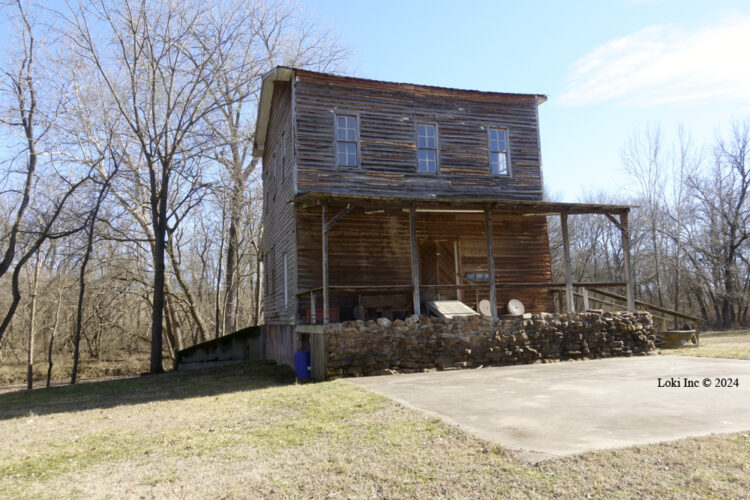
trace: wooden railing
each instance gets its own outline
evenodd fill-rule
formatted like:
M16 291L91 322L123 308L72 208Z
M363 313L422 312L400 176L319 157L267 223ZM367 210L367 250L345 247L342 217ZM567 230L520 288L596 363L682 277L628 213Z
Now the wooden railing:
M698 330L698 323L706 321L702 318L690 315L671 309L638 300L634 300L636 305L677 318L683 319L692 323L695 330ZM613 307L624 308L622 304L607 301L588 295L589 291L599 294L612 299L621 300L626 300L625 296L598 288L591 287L585 288L582 289L583 294L578 294L584 300L584 308L588 309L587 301L593 301L606 304ZM670 318L652 313L653 317L660 320L662 331L667 331L666 323Z
M351 292L406 292L414 289L413 284L394 284L392 285L328 285L328 291ZM476 294L475 301L478 306L479 298L479 291L484 290L490 291L490 282L467 282L455 284L439 284L431 285L423 284L419 286L420 290L474 290ZM595 282L572 282L572 287L583 289L583 294L577 293L575 295L583 298L585 310L589 308L587 290L599 291L601 287L625 287L627 282L619 281L606 282L602 281ZM494 286L499 288L518 287L526 287L560 289L564 290L568 284L564 282L496 282ZM317 301L318 293L322 292L323 287L315 287L296 293L297 297L310 296L310 324L317 324ZM625 300L625 297L610 292L602 291L602 295L610 294ZM612 307L622 307L618 304L609 303ZM600 299L592 298L591 300L602 302Z

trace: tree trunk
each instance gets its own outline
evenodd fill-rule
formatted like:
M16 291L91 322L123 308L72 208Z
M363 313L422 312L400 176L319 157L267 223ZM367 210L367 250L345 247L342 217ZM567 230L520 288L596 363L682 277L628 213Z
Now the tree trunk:
M71 378L71 384L76 384L80 349L80 343L83 315L83 304L85 293L85 276L86 268L92 252L93 247L94 233L99 210L108 190L109 184L111 177L108 177L102 186L98 194L95 205L89 216L86 250L81 265L79 281L79 294L78 299L76 325L74 341L74 357L73 368Z
M77 375L79 360L82 325L83 317L83 305L85 294L85 274L90 255L93 242L93 234L95 218L92 213L92 217L88 232L86 252L82 262L79 277L79 288L76 318L76 324L74 338L74 350L73 365L71 379L71 384L77 383Z
M38 287L38 281L40 266L40 258L37 253L34 271L32 285L30 311L30 320L28 340L27 376L27 389L29 390L33 389L33 371L34 355L35 329L36 311Z
M258 326L259 323L261 298L260 296L261 292L261 258L260 254L256 252L256 269L255 292L255 301L253 322L253 326Z
M241 215L237 209L236 204L233 199L230 206L230 219L226 258L226 276L225 280L226 292L225 318L224 333L235 331L237 326L237 295L238 287L236 281L237 271L238 265L237 260L239 241L237 226L237 222Z
M160 219L154 230L155 238L154 251L153 302L151 334L150 374L163 373L162 357L163 343L163 314L165 303L165 296L164 292L165 280L165 230Z
M237 297L231 298L231 291L227 289L225 300L224 316L222 321L220 305L221 289L221 281L224 245L225 237L225 229L226 211L222 207L222 220L220 245L218 255L218 267L216 279L215 294L215 326L214 337L218 338L226 333L227 329L232 333L234 330L234 323L230 324L230 317L234 315L234 302L232 302L232 308L230 311L230 300L235 301ZM230 283L231 276L230 267L227 268L227 283ZM227 259L233 261L234 257L233 252L228 252Z
M49 341L48 356L48 366L46 382L46 387L51 387L51 377L53 366L53 346L59 323L59 318L62 301L62 286L58 283L58 298L53 322L53 326Z
M664 307L661 278L660 262L657 236L656 217L655 210L653 210L651 216L651 234L653 253L654 257L655 275L657 292L658 302L659 306Z

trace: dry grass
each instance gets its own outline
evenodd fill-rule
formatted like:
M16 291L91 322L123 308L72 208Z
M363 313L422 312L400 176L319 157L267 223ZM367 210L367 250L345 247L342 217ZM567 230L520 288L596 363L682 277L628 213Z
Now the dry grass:
M700 345L696 347L686 347L674 349L662 349L663 353L668 354L691 356L742 359L750 360L750 330L740 330L736 331L708 332L700 334Z
M655 498L716 497L750 497L750 437L746 434L716 436L588 454L533 465L517 459L506 450L463 433L456 428L344 382L296 385L288 368L255 363L202 372L180 373L0 395L0 432L4 436L0 456L0 498L81 498L128 497L151 498L282 498L447 497L451 498L510 497L610 498L643 496Z

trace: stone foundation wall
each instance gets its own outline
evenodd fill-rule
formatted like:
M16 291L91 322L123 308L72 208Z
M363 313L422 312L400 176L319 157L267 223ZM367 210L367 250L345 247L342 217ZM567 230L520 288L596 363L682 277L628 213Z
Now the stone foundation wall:
M443 370L493 365L523 364L574 359L590 359L623 356L643 355L655 349L652 317L647 311L637 313L589 311L570 315L542 313L492 321L478 317L452 320L415 316L391 322L384 318L369 322L355 321L330 325L325 329L328 355L328 377L369 375L401 372L406 373L437 369Z

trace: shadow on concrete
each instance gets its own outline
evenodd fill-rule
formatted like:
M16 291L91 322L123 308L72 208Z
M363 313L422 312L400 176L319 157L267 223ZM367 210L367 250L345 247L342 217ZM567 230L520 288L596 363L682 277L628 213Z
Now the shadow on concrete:
M30 391L25 390L0 394L0 421L30 415L44 415L67 412L109 408L122 405L141 404L155 401L178 400L287 385L296 382L295 374L290 367L269 362L257 361L240 363L219 368L179 372L175 371L157 375L147 375L125 379L83 383L78 385L37 389Z

